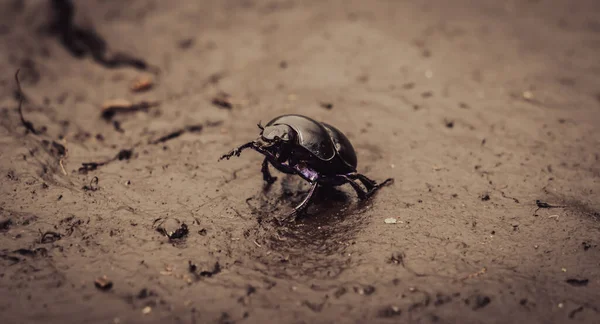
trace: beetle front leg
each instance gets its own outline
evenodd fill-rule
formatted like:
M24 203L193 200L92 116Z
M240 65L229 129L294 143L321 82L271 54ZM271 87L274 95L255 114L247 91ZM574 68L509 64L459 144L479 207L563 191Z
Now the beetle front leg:
M277 180L277 177L272 176L269 170L268 164L269 164L268 158L265 158L263 161L261 171L263 175L263 180L269 185L273 183Z
M219 161L225 159L229 160L232 156L240 156L241 152L246 149L249 148L255 148L256 146L254 141L253 141L242 145L234 149L228 153L223 155L219 158Z

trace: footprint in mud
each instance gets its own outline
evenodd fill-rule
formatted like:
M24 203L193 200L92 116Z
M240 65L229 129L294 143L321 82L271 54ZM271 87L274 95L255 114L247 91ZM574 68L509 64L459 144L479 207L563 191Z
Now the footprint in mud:
M351 193L347 193L341 188L319 188L310 207L294 222L281 221L276 220L285 216L304 198L308 191L308 185L303 181L287 175L280 182L280 188L273 187L247 199L247 203L258 221L256 225L246 231L249 237L266 247L270 252L266 254L261 249L251 253L251 257L267 266L267 272L277 277L300 278L304 277L319 278L335 278L351 265L345 251L365 224L366 220L364 213L367 202L355 201Z

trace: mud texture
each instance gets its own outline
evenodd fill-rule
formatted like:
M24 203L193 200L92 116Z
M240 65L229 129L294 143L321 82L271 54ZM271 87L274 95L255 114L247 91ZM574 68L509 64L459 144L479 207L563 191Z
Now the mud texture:
M0 2L0 317L3 323L525 323L597 323L600 313L600 6L596 0L310 1L77 1L70 17L67 1L6 1ZM264 187L260 170L261 157L253 151L217 164L218 156L258 135L257 123L285 113L301 113L336 126L350 137L359 155L359 171L379 180L394 176L396 182L362 204L347 185L335 191L321 191L306 217L291 225L274 222L300 201L309 187L299 179L282 175L271 188ZM23 95L23 124L18 111L19 96L13 74L19 69Z

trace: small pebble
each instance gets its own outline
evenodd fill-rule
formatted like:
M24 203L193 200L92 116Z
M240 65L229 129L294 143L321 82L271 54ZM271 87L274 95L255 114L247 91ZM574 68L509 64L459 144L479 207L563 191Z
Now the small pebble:
M149 314L152 310L153 309L149 306L147 306L142 309L142 314L147 315L145 314Z
M387 224L395 224L397 223L397 219L395 218L387 218L383 221Z
M179 239L185 237L189 233L189 229L185 223L181 223L178 219L172 218L165 218L160 222L156 228L157 231L164 235L165 235L171 239Z
M333 108L333 104L328 102L321 102L320 105L323 108L330 110Z
M107 276L103 276L98 278L97 278L94 283L96 287L98 289L106 291L111 289L113 285L112 281L108 280Z

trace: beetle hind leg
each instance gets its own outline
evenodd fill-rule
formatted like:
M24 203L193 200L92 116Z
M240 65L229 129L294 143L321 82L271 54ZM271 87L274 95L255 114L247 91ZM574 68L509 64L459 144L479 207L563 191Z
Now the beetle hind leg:
M355 175L351 175L350 178L358 180L365 186L368 191L370 191L377 187L377 183L373 180L361 174L353 174Z
M376 191L382 187L393 183L394 179L393 178L389 178L379 184L364 175L357 173L352 174L347 176L350 181L355 179L360 181L365 187L367 190L367 192L363 194L365 195L359 194L359 198L363 199L373 195ZM357 184L353 181L350 183L356 191Z
M277 177L271 175L268 164L269 163L268 158L265 158L263 161L261 171L263 175L263 180L269 185L273 183L277 180Z
M359 199L363 200L367 198L369 194L362 189L353 179L347 176L343 176L343 178L346 182L346 183L350 184L355 191Z
M393 178L389 178L382 182L378 184L373 180L369 178L362 174L356 173L355 177L363 183L368 190L373 190L373 189L382 187L393 183L394 179Z

